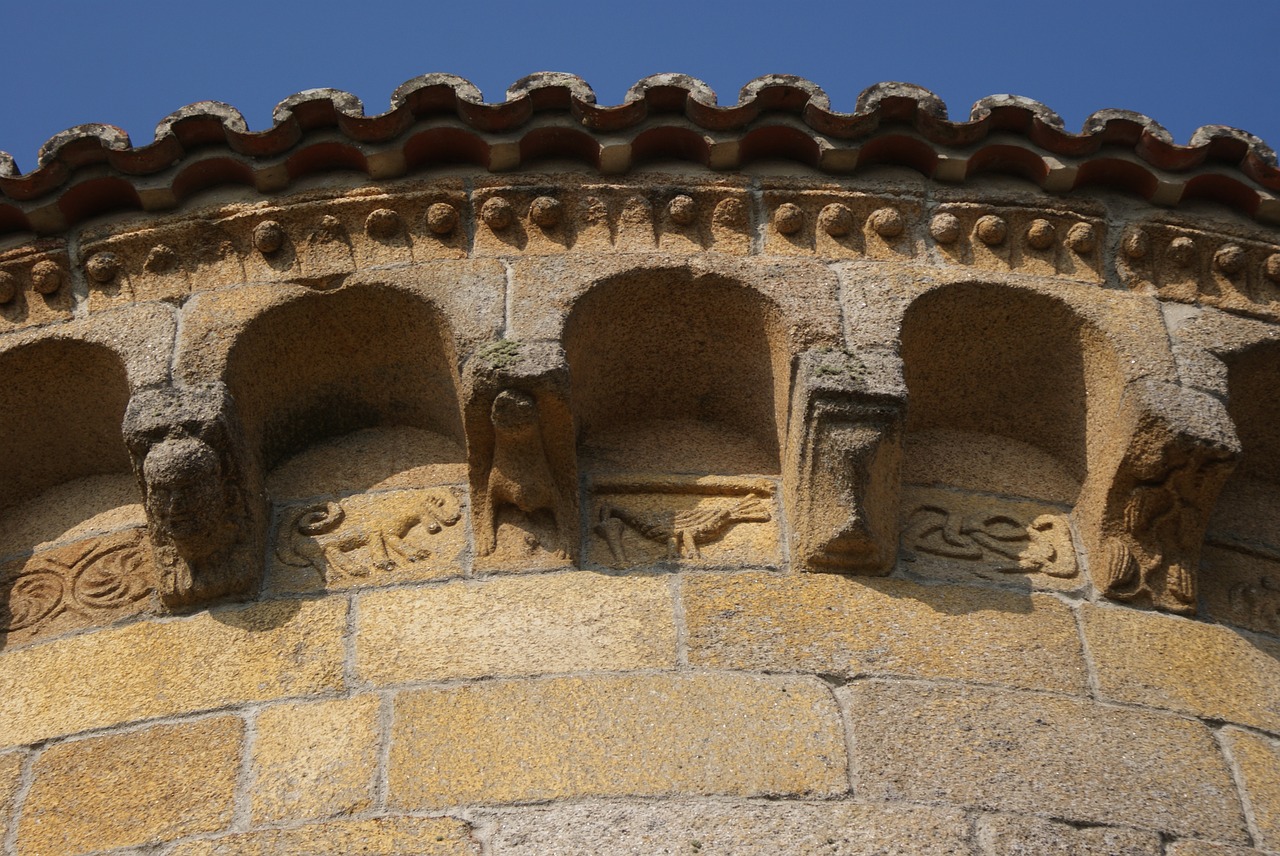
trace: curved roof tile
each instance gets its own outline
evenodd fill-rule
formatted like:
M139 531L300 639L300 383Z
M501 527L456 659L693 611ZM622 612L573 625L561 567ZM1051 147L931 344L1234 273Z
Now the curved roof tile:
M939 179L957 181L979 172L1003 172L1027 178L1054 192L1085 185L1112 186L1169 206L1190 197L1215 199L1264 221L1280 222L1280 168L1274 151L1254 135L1225 126L1201 126L1186 146L1175 143L1167 130L1144 114L1108 109L1090 115L1079 134L1067 131L1060 116L1039 102L1013 95L993 95L975 103L967 120L952 121L942 100L926 89L907 83L878 83L862 92L852 113L833 112L824 90L806 79L784 75L763 76L744 85L735 104L720 105L713 90L699 79L679 74L657 74L636 82L619 105L601 106L587 82L570 74L541 72L515 82L502 102L488 103L470 81L448 74L428 74L408 80L393 92L388 112L368 116L359 98L341 90L317 89L295 93L274 107L272 127L252 132L237 109L219 102L198 102L168 115L157 125L154 142L135 147L122 129L102 124L80 125L54 136L40 149L37 168L23 175L10 155L0 151L0 225L0 231L56 232L87 216L124 207L167 208L194 192L231 181L279 191L277 165L285 162L290 179L332 170L359 168L383 179L437 162L468 161L496 171L514 169L532 157L572 157L609 172L622 172L641 160L661 157L691 160L718 169L733 169L761 156L799 160L827 173L848 174L869 163L899 163ZM145 177L151 190L167 183L167 193L122 193L120 184ZM205 179L192 181L193 164Z

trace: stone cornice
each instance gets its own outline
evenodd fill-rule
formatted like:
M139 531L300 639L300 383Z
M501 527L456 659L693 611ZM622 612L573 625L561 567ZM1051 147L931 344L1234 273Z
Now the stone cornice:
M107 124L82 125L55 136L42 147L37 168L22 174L11 156L0 151L0 232L54 235L90 217L114 211L169 211L202 190L235 184L274 194L304 177L354 170L380 181L462 161L496 173L526 168L546 158L579 161L606 175L619 175L647 162L680 160L718 171L740 169L759 159L789 159L828 174L849 175L879 164L905 165L935 180L955 183L980 174L1014 175L1056 194L1087 187L1125 191L1164 207L1196 199L1214 200L1266 223L1280 222L1280 172L1274 151L1252 134L1221 126L1202 126L1184 147L1153 119L1129 111L1101 110L1088 117L1080 133L1068 132L1057 114L1033 100L1000 94L978 101L966 121L951 121L940 98L909 83L880 83L863 91L852 114L832 111L825 93L806 79L776 75L756 79L743 88L735 105L717 105L715 93L701 81L678 74L655 75L636 83L619 106L600 106L588 84L569 74L540 73L516 82L503 102L485 103L478 89L460 77L428 74L397 87L387 113L369 116L356 96L336 90L308 90L289 97L274 108L272 128L251 132L239 111L218 102L193 103L160 121L153 142L135 147L125 132Z

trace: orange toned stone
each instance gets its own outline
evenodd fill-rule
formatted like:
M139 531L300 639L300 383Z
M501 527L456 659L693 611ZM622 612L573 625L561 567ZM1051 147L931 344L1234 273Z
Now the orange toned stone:
M400 694L395 701L389 773L389 801L393 806L427 810L453 805L524 802L590 796L651 796L688 794L832 796L847 790L846 753L838 711L828 689L817 679L736 675L673 674L490 682Z
M689 854L693 856L776 856L780 854L836 854L840 856L908 856L954 856L974 853L969 843L970 823L962 812L946 808L867 805L839 802L808 803L787 800L774 803L722 802L593 803L503 811L491 843L495 856L607 853L611 856L650 856L654 854Z
M360 854L364 856L476 856L481 853L480 845L472 838L470 828L466 823L450 818L386 817L355 821L336 821L284 829L269 829L180 844L169 852L169 856L320 856L324 854Z
M308 694L341 688L346 601L326 600L309 602L279 601L247 607L220 608L185 619L146 622L0 653L0 745L18 745L95 728L239 703Z
M840 691L853 727L852 781L862 799L941 802L993 810L1041 814L1072 821L1104 824L1123 819L1127 826L1243 844L1248 839L1231 775L1208 728L1183 717L1100 705L1056 695L983 689L869 681L852 684Z
M8 830L16 800L21 784L20 778L22 767L27 754L23 752L11 752L0 756L0 830Z
M1021 856L1028 853L1037 856L1114 856L1119 853L1128 856L1159 856L1163 853L1161 838L1156 832L1104 826L1082 828L1058 821L1009 815L982 815L977 820L977 839L984 856Z
M1265 849L1280 850L1280 741L1230 727L1223 732L1243 785L1244 796L1251 811L1259 839L1256 843Z
M672 668L675 664L675 626L673 602L665 580L651 577L615 578L583 571L560 575L493 579L478 583L456 583L435 587L370 593L360 598L357 611L356 666L361 679L377 685L418 681L579 671Z
M1083 658L1072 612L1054 597L953 586L922 586L903 581L826 575L702 574L686 577L682 588L691 666L766 671L804 671L842 675L895 674L964 680L1083 694L1086 685Z
M350 814L366 810L372 806L374 773L377 762L379 697L368 695L334 701L277 705L261 712L256 721L256 735L252 749L252 814L255 822L319 818Z
M231 822L243 724L238 717L224 716L188 723L158 726L147 730L65 743L46 750L33 764L33 783L21 812L18 835L23 854L61 856L162 842L185 836L224 829Z
M1261 638L1247 637L1235 629L1125 609L1087 606L1083 608L1085 635L1096 666L1100 695L1110 699L1189 713L1197 716L1275 730L1280 728L1280 643Z

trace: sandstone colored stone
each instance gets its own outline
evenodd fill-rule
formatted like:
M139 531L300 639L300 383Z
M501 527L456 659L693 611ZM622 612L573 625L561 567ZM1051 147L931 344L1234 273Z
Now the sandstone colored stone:
M246 702L309 694L341 688L346 601L335 599L309 602L277 601L246 607L217 608L192 617L165 621L149 621L0 654L0 745L18 745L95 728Z
M847 789L846 749L838 712L828 689L817 679L734 675L674 674L490 682L399 694L395 702L389 772L389 803L420 810L478 803L498 804L570 797L691 794L832 796Z
M855 790L863 799L950 803L994 810L1041 814L1086 823L1110 824L1122 821L1128 826L1239 843L1246 841L1245 826L1230 773L1207 727L1176 716L1129 709L1117 709L1055 695L870 681L852 684L840 691L853 728L852 778Z
M0 756L0 830L5 831L9 830L16 799L21 786L21 770L27 754L23 752L11 752Z
M1066 508L951 490L911 487L903 490L900 553L904 569L913 574L954 581L982 580L1015 587L1078 592L1085 583L1078 569Z
M984 856L1020 856L1025 853L1040 856L1113 856L1118 853L1130 856L1160 856L1162 849L1161 837L1154 832L1114 827L1078 827L1064 822L1007 815L982 815L977 820L977 840Z
M277 536L273 558L268 562L267 585L273 591L298 592L320 589L337 590L363 586L376 586L462 575L461 554L466 547L467 533L459 489L444 486L423 490L400 490L361 494L284 508L277 511Z
M479 844L471 837L470 828L465 822L445 817L384 817L357 821L343 820L284 829L269 829L180 844L169 852L169 856L347 856L354 853L369 856L477 856L481 852Z
M1251 814L1259 839L1255 843L1266 849L1280 851L1280 741L1237 729L1228 728L1223 733L1242 783L1244 800Z
M433 587L368 593L360 598L357 611L356 666L360 679L378 685L417 681L578 671L671 668L675 665L676 637L673 601L666 580L655 577L611 577L593 573L575 572L565 574L452 583Z
M1085 636L1094 661L1101 695L1110 699L1185 712L1208 719L1224 720L1271 730L1280 729L1280 643L1246 635L1231 628L1129 610L1086 606L1083 610Z
M24 803L17 831L22 853L60 856L155 843L226 828L232 818L236 780L240 762L243 722L238 717L222 716L193 722L159 726L140 731L64 743L47 749L33 764L33 783Z
M1264 851L1251 848L1195 841L1181 841L1171 844L1167 851L1167 856L1265 856Z
M692 574L683 581L682 594L688 630L689 663L701 667L769 671L807 671L845 676L893 674L952 679L1081 693L1087 685L1076 624L1070 609L1051 596L952 586L923 586L904 581L823 575L742 574Z
M835 802L811 803L785 801L776 803L599 803L511 810L500 813L490 846L493 856L608 853L612 856L650 856L654 854L694 854L704 856L772 856L776 854L807 854L833 856L937 856L974 853L969 838L969 822L961 812L947 808L882 806Z
M251 760L253 780L251 798L253 820L258 823L298 819L324 818L364 811L372 806L375 770L377 764L380 698L370 695L333 701L277 705L261 712L257 718Z

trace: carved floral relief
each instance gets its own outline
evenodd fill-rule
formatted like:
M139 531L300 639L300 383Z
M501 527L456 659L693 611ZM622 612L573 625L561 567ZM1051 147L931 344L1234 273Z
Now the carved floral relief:
M7 645L103 624L144 611L150 606L156 572L144 528L135 528L124 531L90 538L52 548L11 563L0 572L0 590L3 594L3 607L0 611L0 627Z

